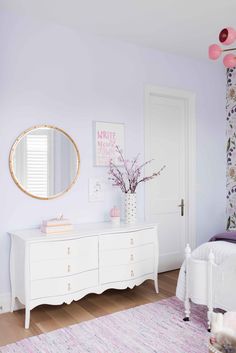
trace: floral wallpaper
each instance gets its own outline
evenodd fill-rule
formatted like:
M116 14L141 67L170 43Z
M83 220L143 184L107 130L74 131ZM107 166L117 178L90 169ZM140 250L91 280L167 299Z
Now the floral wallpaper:
M236 67L231 69L227 69L227 83L226 102L227 124L227 128L226 132L227 136L227 189L227 229L232 228L236 228Z

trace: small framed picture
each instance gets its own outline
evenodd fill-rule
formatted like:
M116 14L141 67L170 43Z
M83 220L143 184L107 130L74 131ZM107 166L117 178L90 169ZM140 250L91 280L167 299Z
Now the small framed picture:
M100 202L104 201L105 197L104 188L104 183L101 179L97 178L89 178L89 202Z
M118 146L124 154L124 124L120 123L100 122L95 122L94 132L95 144L95 166L108 166L111 158L116 165L120 165L121 163L116 152L116 146Z

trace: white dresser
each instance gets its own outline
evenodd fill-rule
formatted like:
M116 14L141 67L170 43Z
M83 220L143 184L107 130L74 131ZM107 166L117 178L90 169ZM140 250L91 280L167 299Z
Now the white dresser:
M158 247L157 226L149 224L123 225L115 227L109 223L79 224L76 229L65 234L45 235L38 229L30 229L11 232L11 247L10 266L12 297L11 311L15 308L15 297L25 306L25 328L29 328L30 316L30 310L41 304L55 304L70 303L74 300L78 300L89 293L101 293L109 288L124 289L128 287L132 288L148 279L154 280L156 292L158 292L157 275L158 271Z

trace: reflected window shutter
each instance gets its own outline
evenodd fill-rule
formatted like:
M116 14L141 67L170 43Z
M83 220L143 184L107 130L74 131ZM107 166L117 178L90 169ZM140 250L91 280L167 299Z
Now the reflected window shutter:
M31 135L27 135L26 154L27 158L26 162L27 186L27 190L31 193L40 197L48 197L48 158L49 152L48 139L48 135L44 134Z

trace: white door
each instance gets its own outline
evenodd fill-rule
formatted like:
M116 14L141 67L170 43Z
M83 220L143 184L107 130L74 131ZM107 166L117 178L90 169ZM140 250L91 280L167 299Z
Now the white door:
M147 87L146 91L145 108L145 156L147 160L153 159L144 172L148 175L166 165L166 167L160 176L146 183L145 188L145 214L146 220L158 223L159 235L159 247L160 251L159 272L171 270L179 268L184 258L184 251L186 243L190 243L194 247L195 237L195 224L194 219L195 197L194 182L195 174L194 165L195 161L194 144L195 136L194 113L194 95L187 92L163 88L151 87Z

